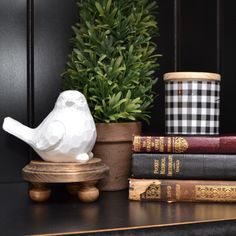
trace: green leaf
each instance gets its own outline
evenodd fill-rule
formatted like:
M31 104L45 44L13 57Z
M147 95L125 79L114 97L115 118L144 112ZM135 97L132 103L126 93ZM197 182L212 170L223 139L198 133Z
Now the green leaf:
M129 115L128 118L129 119L135 121L136 119L133 115Z
M153 87L156 82L155 73L160 67L159 63L160 55L157 51L157 44L152 40L154 35L158 35L159 28L155 17L158 6L156 0L78 0L78 4L79 22L73 25L72 28L74 35L71 41L73 48L71 53L68 58L65 71L62 75L63 79L63 89L73 89L81 91L85 94L88 103L92 114L96 122L115 122L139 120L148 121L150 117L150 109L153 105L156 94Z
M115 62L114 67L117 68L119 67L123 59L122 55L121 57L120 55Z
M100 62L104 60L106 57L107 59L107 55L104 54L100 56L99 60Z
M114 103L118 103L121 97L122 93L120 90L115 96L114 101Z
M96 7L98 11L101 16L105 16L103 9L100 3L96 1L95 4Z
M128 90L126 95L126 99L129 100L131 96L131 92L132 91Z
M123 99L122 99L118 102L112 107L114 109L121 106L123 103L127 102L127 99L125 98Z
M112 1L113 0L108 0L106 7L106 11L109 12L110 10L111 5Z

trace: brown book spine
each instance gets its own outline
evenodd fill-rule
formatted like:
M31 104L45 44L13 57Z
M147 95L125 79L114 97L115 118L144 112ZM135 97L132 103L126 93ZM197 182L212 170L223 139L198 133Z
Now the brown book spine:
M236 136L216 136L212 137L208 136L134 136L133 141L133 152L139 152L162 153L236 153Z
M168 180L164 179L160 180L152 179L129 179L129 200L148 201L154 201L177 202L236 202L236 181L224 181L218 180L214 181L210 180Z

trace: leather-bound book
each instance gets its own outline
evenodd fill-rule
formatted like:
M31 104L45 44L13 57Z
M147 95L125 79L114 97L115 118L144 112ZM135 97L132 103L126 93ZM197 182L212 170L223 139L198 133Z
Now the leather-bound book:
M146 201L154 201L177 202L236 202L236 181L208 180L184 180L148 179L133 179L133 178L129 180L129 200Z
M227 136L134 136L133 141L133 152L139 152L162 153L236 153L236 136L231 135Z
M159 153L132 153L132 177L137 178L151 178L174 179L223 179L227 180L236 179L236 154L181 154Z

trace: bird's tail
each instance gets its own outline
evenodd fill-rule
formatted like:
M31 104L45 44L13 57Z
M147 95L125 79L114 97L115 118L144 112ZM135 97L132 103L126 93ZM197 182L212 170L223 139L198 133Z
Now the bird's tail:
M4 120L2 127L5 131L15 136L20 139L29 144L32 144L33 132L32 132L33 130L32 129L9 117L6 117Z

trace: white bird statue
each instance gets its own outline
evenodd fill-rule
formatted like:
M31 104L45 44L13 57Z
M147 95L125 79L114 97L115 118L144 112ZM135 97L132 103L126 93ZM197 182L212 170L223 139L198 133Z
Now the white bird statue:
M39 155L43 160L51 162L86 162L94 156L91 151L95 143L97 134L96 131L96 127L88 106L87 102L83 94L74 90L67 90L60 94L53 109L37 128L32 129L9 117L4 118L3 129L9 133L19 138L31 146Z

